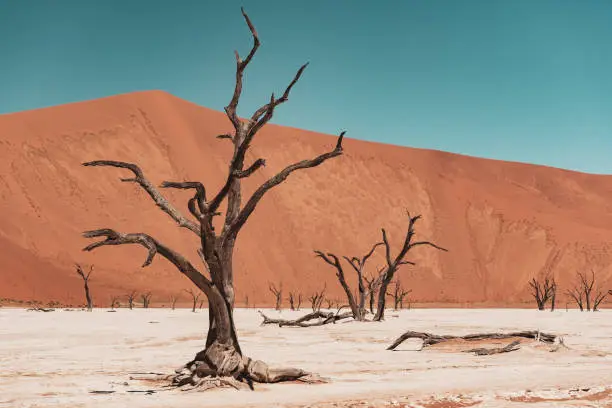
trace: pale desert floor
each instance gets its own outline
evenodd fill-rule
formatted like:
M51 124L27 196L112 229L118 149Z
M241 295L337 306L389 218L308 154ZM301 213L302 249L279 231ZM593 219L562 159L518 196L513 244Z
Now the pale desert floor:
M470 406L485 407L556 407L577 406L612 407L612 311L585 313L561 310L554 313L512 309L469 310L463 309L422 309L388 313L384 323L349 322L312 328L283 328L260 325L261 319L256 310L237 309L235 315L243 352L272 365L300 367L330 379L328 384L288 384L256 385L256 391L219 390L203 392L190 392L161 390L153 394L128 392L151 389L152 385L129 379L132 372L170 372L193 357L202 347L207 317L207 311L155 309L120 309L114 314L99 309L92 312L58 310L46 313L7 308L0 308L0 407L182 407L380 407L384 406L446 408ZM406 330L424 331L439 334L462 334L507 330L537 329L562 335L568 348L550 353L550 346L539 346L525 340L520 351L481 357L443 347L432 347L418 352L419 343L407 342L394 351L384 350L392 341ZM295 317L303 312L282 311L282 317ZM91 394L95 390L116 391L111 394ZM268 311L269 316L277 316L278 312Z

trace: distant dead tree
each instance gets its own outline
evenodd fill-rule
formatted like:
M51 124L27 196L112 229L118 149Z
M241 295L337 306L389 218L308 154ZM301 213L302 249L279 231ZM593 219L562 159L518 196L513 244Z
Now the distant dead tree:
M394 304L394 310L398 310L403 308L403 301L406 296L412 292L412 290L404 290L401 284L400 280L396 280L394 283L393 291L386 294L393 298Z
M288 299L290 306L290 310L294 311L295 310L296 310L295 304L296 300L296 296L295 296L294 292L289 292L289 296Z
M178 295L172 295L171 298L171 310L175 310L175 306L177 302L178 298Z
M337 300L333 299L326 299L326 301L327 309L331 309L333 308L338 304Z
M385 307L386 299L387 289L396 272L404 264L416 265L412 262L404 259L412 248L423 245L432 247L439 250L446 251L447 250L429 241L414 241L415 233L415 224L422 217L419 215L412 217L407 213L409 222L407 232L401 249L397 256L392 257L391 253L391 249L386 230L382 228L382 238L385 249L386 265L382 273L382 280L379 291L378 300L378 305L374 320L379 321L384 320Z
M91 312L93 307L93 304L88 284L90 276L93 271L93 265L91 265L87 273L84 272L80 264L75 264L76 268L77 274L81 276L84 282L84 287L86 300L87 310Z
M150 181L136 164L118 161L100 160L86 162L84 166L108 166L130 171L133 175L121 179L141 186L160 209L170 216L179 225L197 236L199 259L204 263L206 272L199 270L186 258L157 239L145 233L123 233L107 228L84 232L84 238L101 238L83 249L90 251L102 246L136 244L144 246L149 252L143 266L149 266L157 255L163 256L207 296L209 306L208 333L204 349L195 356L174 379L177 385L210 385L220 377L226 377L246 382L270 383L295 380L307 376L307 372L296 369L270 369L264 362L244 356L239 345L233 314L235 299L233 265L232 261L237 236L264 196L272 189L282 183L296 171L317 167L328 160L341 156L343 152L342 144L345 132L341 133L328 151L315 157L288 165L255 189L251 196L246 196L242 190L242 181L256 173L266 164L265 158L257 158L251 165L245 164L248 152L255 154L256 150L250 149L255 136L272 118L276 107L287 101L291 90L300 78L307 65L301 67L280 97L274 95L249 118L242 119L236 111L242 91L244 71L254 56L260 44L256 29L243 9L243 16L253 37L253 46L244 60L236 51L235 87L230 101L224 110L233 127L233 132L216 137L233 144L233 153L229 162L227 176L219 191L211 196L202 183L195 181L165 181L158 187ZM192 217L187 218L162 195L160 188L182 189L193 194L187 206ZM220 212L221 207L225 209L224 214Z
M321 258L327 263L335 268L335 272L339 282L346 295L349 307L355 320L361 321L365 319L366 310L365 309L365 302L370 293L368 287L364 282L363 270L367 261L372 255L378 246L384 243L380 242L373 245L369 252L365 254L362 258L354 257L350 258L346 256L343 257L351 266L357 274L358 295L356 300L347 282L344 270L339 258L334 254L329 252L325 253L319 250L314 251L317 257Z
M269 290L275 297L275 310L279 310L280 312L282 305L282 281L277 289L274 283L269 283Z
M185 293L186 292L191 295L192 299L192 312L194 312L195 313L198 300L202 293L198 291L194 291L194 290L190 288L189 290L185 289Z
M302 300L302 295L300 292L296 293L295 291L290 291L287 300L288 300L290 305L290 309L294 311L299 311L301 306Z
M134 305L134 301L136 297L137 292L135 291L131 291L127 296L128 305L130 310L132 310Z
M142 304L143 304L143 308L149 308L150 302L152 296L151 292L146 292L148 293L141 294Z
M379 268L377 271L376 276L364 276L364 281L366 282L366 286L367 296L369 300L369 310L371 314L374 314L374 310L375 298L378 293L378 291L382 282L384 268Z
M594 287L596 282L596 277L594 271L591 269L591 275L589 278L586 273L581 272L577 272L577 282L574 287L567 291L567 294L574 300L581 311L593 311L598 311L599 306L611 291L606 292Z
M247 295L245 295L245 308L247 308L248 310L249 306L249 296Z
M542 278L537 279L535 276L529 283L531 288L531 292L536 302L538 310L542 311L545 310L546 304L551 299L551 310L554 310L555 304L556 291L557 287L554 277L546 276Z
M311 304L312 312L316 312L320 311L321 307L322 304L325 298L326 284L321 291L317 292L315 292L308 298Z
M111 295L111 300L110 304L111 310L114 310L115 306L119 307L120 305L119 301L119 297L115 295L113 295L112 297Z

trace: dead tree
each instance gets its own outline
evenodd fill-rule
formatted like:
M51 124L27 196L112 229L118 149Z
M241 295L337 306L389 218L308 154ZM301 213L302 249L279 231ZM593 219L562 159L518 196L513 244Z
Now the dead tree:
M413 262L404 260L410 250L415 247L426 245L442 251L448 251L429 241L420 241L414 242L415 230L415 223L422 217L419 215L412 217L407 213L409 222L406 236L401 249L397 256L393 258L391 254L391 248L386 231L383 227L382 232L382 238L385 249L386 265L382 273L382 279L378 296L378 304L376 314L373 320L378 321L384 320L385 307L386 299L387 289L397 270L403 265L416 265Z
M355 257L350 258L346 256L343 257L351 266L357 274L358 294L356 299L347 282L344 270L338 256L332 253L324 253L318 250L314 251L317 257L321 258L327 263L335 268L335 272L339 282L347 297L348 305L351 310L354 319L361 321L365 319L365 302L369 292L364 281L363 270L366 262L372 255L377 247L383 243L375 243L368 253L361 258Z
M142 304L143 304L143 308L149 308L151 297L152 296L151 292L146 292L148 293L141 294Z
M135 291L131 291L127 296L128 305L130 310L132 310L133 309L134 301L136 297L137 292Z
M577 273L578 281L574 287L567 291L567 294L574 300L581 311L593 311L597 311L600 304L606 298L608 293L598 288L595 288L596 279L594 271L591 269L591 275L589 278L586 273L580 272Z
M386 294L393 298L394 304L394 310L399 310L399 308L402 308L404 299L408 294L412 292L412 290L404 290L399 280L396 280L394 284L393 291Z
M337 300L333 299L326 299L327 309L331 309L333 308L338 304Z
M321 310L321 306L325 298L326 285L324 287L320 292L316 292L308 298L311 303L311 307L313 312L317 312Z
M172 295L171 298L171 310L175 310L175 306L177 302L178 298L178 295Z
M279 287L278 289L273 283L269 283L269 290L275 297L275 310L279 310L280 312L282 305L282 282Z
M247 308L248 310L249 306L249 296L247 295L245 295L245 308Z
M111 295L111 300L110 304L111 310L114 310L115 306L119 307L120 303L119 302L119 297L115 295L113 295L112 297Z
M295 296L294 292L289 292L289 295L288 299L290 306L290 310L294 311L295 309L296 311L295 304Z
M87 310L91 312L93 307L93 304L88 284L90 276L93 270L93 265L90 266L89 270L86 274L82 268L79 264L75 264L76 268L77 274L81 276L84 282L84 287L86 300Z
M374 276L369 277L364 275L364 280L366 283L366 289L368 294L369 304L369 310L371 314L374 314L374 310L375 298L382 282L384 267L383 269L379 268L378 273Z
M596 295L593 300L593 311L598 311L600 303L602 303L605 299L609 293L610 292L606 292L598 291Z
M192 312L195 313L198 300L202 293L198 291L194 291L193 289L189 289L184 291L191 295L192 299Z
M551 310L554 310L554 299L556 295L556 285L554 277L546 276L542 279L544 280L533 278L529 283L531 288L532 294L536 302L538 310L542 311L545 310L546 304L550 298L551 302Z
M168 201L137 165L131 163L103 160L87 162L85 166L108 166L128 170L132 173L132 177L122 178L122 181L135 183L144 189L160 209L168 215L182 228L196 235L199 243L198 252L208 274L203 273L186 258L156 238L144 233L123 233L107 228L84 232L85 238L104 238L84 248L88 251L107 245L137 244L147 248L148 254L143 266L148 266L157 254L168 260L198 288L207 296L209 307L209 325L205 348L194 357L175 378L176 385L190 384L195 386L210 383L212 377L231 377L249 382L253 381L267 383L300 379L309 374L299 369L269 369L264 362L252 360L243 354L238 341L233 316L235 299L233 266L232 262L235 244L239 233L261 200L270 190L284 182L293 172L318 166L330 159L343 155L342 143L345 132L341 132L334 146L329 151L314 158L300 161L286 167L258 187L250 197L242 198L242 181L257 172L266 162L262 157L245 166L246 155L256 134L271 120L276 107L287 101L291 90L298 81L307 65L302 65L279 99L273 93L269 100L247 120L239 118L237 108L242 89L244 71L254 56L260 44L256 30L246 13L241 10L255 43L244 61L236 51L236 65L235 86L233 95L225 111L233 127L232 133L218 136L223 142L228 141L234 146L225 181L217 194L210 196L202 183L191 181L164 181L159 187L187 190L194 194L187 204L193 219L187 218ZM227 204L224 217L219 211L224 200ZM217 223L213 222L213 217L222 217ZM197 373L201 373L202 380L197 380Z

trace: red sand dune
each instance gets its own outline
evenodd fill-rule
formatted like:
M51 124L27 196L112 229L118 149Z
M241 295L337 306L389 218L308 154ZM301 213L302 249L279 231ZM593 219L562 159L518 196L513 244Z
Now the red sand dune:
M313 255L313 248L349 255L363 255L380 236L380 227L386 227L397 249L406 229L405 209L424 215L418 227L419 238L432 240L451 251L444 253L425 248L415 249L411 257L419 266L404 266L399 275L403 283L413 289L413 301L458 304L510 305L529 299L527 281L533 275L551 266L563 292L571 285L576 271L594 269L606 290L612 281L612 176L591 175L540 166L474 158L437 151L415 149L347 139L343 156L293 176L266 196L239 236L235 259L238 303L248 294L251 304L271 304L268 282L282 283L285 291L298 290L307 296L327 282L329 297L342 298L333 270ZM108 227L125 232L147 232L198 262L192 234L176 227L136 185L118 181L127 174L119 169L81 167L80 162L98 159L121 160L138 163L152 182L198 179L211 191L218 189L226 174L231 143L214 137L230 128L224 114L194 105L160 91L122 95L98 100L0 116L0 298L82 303L82 282L73 269L74 261L97 266L90 282L95 302L106 305L111 294L123 295L130 289L153 291L153 303L167 302L170 296L191 284L160 257L150 267L141 270L146 251L139 247L105 247L91 253L80 251L89 241L79 236L83 230ZM333 147L336 137L269 124L257 137L248 159L265 157L268 165L247 181L247 193L286 164L316 155ZM186 208L187 193L168 193L178 208ZM369 263L372 270L383 263L382 251Z

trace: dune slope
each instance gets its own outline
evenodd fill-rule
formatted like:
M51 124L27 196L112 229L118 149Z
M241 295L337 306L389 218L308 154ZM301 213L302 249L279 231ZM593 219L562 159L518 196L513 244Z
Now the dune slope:
M315 248L343 255L363 255L380 237L380 227L385 227L398 250L407 224L405 209L424 215L418 226L419 236L449 249L448 254L420 247L411 256L417 267L404 267L398 274L404 286L413 288L412 301L457 304L511 305L530 299L528 281L533 275L548 270L554 271L563 293L572 285L576 271L594 269L603 288L612 288L612 176L591 175L547 167L475 158L430 150L414 149L348 139L345 143L345 155L293 176L266 196L238 237L235 264L238 303L248 296L251 305L271 304L268 282L281 283L285 292L299 291L306 297L327 283L328 298L341 299L341 289L336 282L333 269L312 255ZM168 180L202 180L210 192L219 188L226 174L231 143L214 137L230 129L225 114L191 104L161 91L149 91L0 116L0 298L82 303L81 281L74 271L74 262L96 265L91 284L95 302L104 306L112 295L122 295L131 289L153 292L153 304L166 303L190 283L160 257L149 268L141 269L146 252L140 247L105 247L89 254L80 250L89 242L79 235L83 230L107 227L126 232L146 232L198 262L194 234L176 227L136 185L118 181L127 174L119 169L81 167L80 162L99 159L130 161L139 164L152 183ZM287 164L314 156L333 147L335 137L270 124L259 134L247 160L264 157L268 165L246 182L246 194ZM186 212L187 193L168 193L169 199ZM370 271L385 261L382 250L370 262Z

